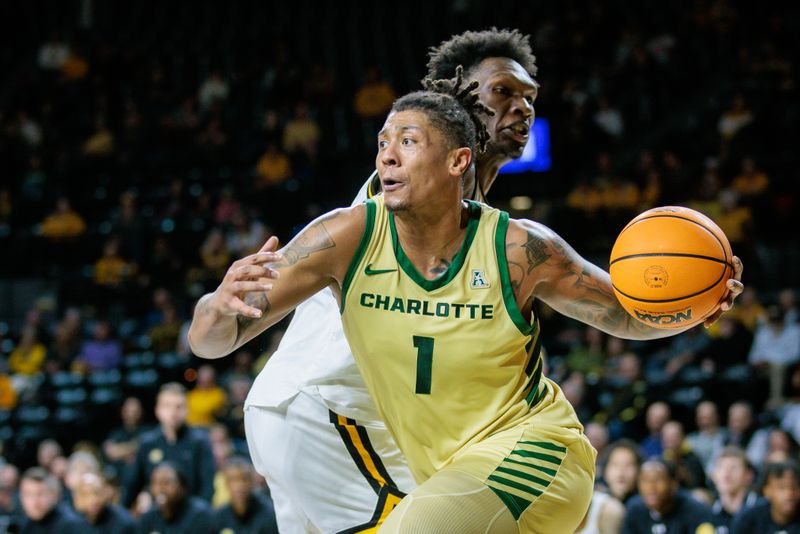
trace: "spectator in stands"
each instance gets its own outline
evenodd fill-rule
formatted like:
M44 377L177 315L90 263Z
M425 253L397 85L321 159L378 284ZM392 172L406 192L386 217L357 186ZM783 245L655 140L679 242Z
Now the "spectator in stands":
M751 364L759 367L766 368L773 366L787 366L800 360L800 324L786 324L783 309L778 305L769 305L766 310L767 321L757 328L754 341L748 357Z
M725 430L726 434L724 445L735 445L745 450L748 459L756 469L760 468L766 456L768 444L768 432L764 429L759 429L754 418L752 405L745 401L737 401L730 406L728 412L728 423Z
M149 329L147 334L150 341L150 349L157 352L172 352L176 350L178 339L182 325L182 321L178 315L175 307L171 304L164 307L160 322L154 325Z
M87 138L82 147L82 152L85 156L99 158L110 156L114 152L115 146L115 139L114 135L108 127L105 120L100 116L95 122L95 128L92 134Z
M214 464L209 442L207 436L200 431L186 427L187 406L186 391L182 385L174 382L165 384L160 388L156 401L155 412L159 427L142 435L134 463L126 470L122 503L127 507L131 506L153 471L154 467L164 460L175 462L183 472L186 481L183 485L188 494L210 501L213 491Z
M675 421L668 421L662 428L661 432L663 452L663 457L675 466L677 480L681 486L691 489L703 486L705 482L705 471L703 465L686 441L682 423Z
M626 507L626 515L622 530L623 534L650 534L654 532L694 533L713 532L711 510L679 489L674 465L664 460L655 458L647 461L642 465L638 480L639 496L631 500Z
M103 452L108 461L121 473L127 465L133 465L139 445L140 437L143 431L142 420L143 411L141 401L135 397L127 397L123 403L120 412L122 425L109 433L108 437L103 445Z
M8 364L5 358L0 358L0 410L9 411L16 407L17 401L17 392L13 385L12 379L9 373Z
M56 477L39 467L33 467L24 472L20 485L20 500L24 516L19 532L26 534L49 534L53 533L66 534L83 534L85 525L82 519L65 505L59 503L61 487Z
M649 434L641 443L642 454L647 458L661 456L663 449L661 434L662 428L671 417L671 409L666 403L658 401L652 404L647 408L645 421Z
M696 358L699 362L700 367L709 373L717 373L721 374L727 370L736 367L742 368L746 366L748 353L752 343L753 337L751 332L733 316L722 316L712 327L714 334L707 346L698 353ZM749 374L749 369L745 372Z
M103 534L107 533L122 534L134 534L136 525L133 519L125 509L111 502L111 493L104 478L97 472L87 472L78 479L73 490L73 501L75 510L82 515L87 524L83 532L90 534Z
M228 382L227 391L228 389L227 402L218 419L222 423L227 427L235 443L237 449L242 447L246 443L246 438L244 426L244 405L252 383L252 379L248 377L238 377Z
M268 144L265 152L259 159L256 165L256 172L257 180L255 185L257 189L269 188L280 184L284 182L292 176L292 171L291 162L287 156L281 152L274 143Z
M609 432L607 427L601 423L591 422L585 425L585 434L596 451L598 456L600 456L608 445L609 441Z
M69 370L72 364L77 357L80 351L80 345L79 332L64 321L60 321L55 328L52 341L48 349L46 361L45 365L47 373Z
M730 108L723 113L718 124L718 131L723 141L727 142L732 140L740 130L750 124L755 118L753 114L750 110L742 93L737 93L733 98Z
M781 428L771 428L769 432L767 453L765 459L765 463L779 463L797 459L798 445L789 433Z
M210 427L208 433L215 465L214 491L214 495L211 501L212 507L217 508L230 502L230 494L224 479L223 469L228 460L235 454L234 446L227 429L223 424L216 423Z
M122 362L122 345L120 341L114 337L110 324L106 321L100 321L95 324L92 339L87 341L82 344L79 354L75 362L78 367L90 371L103 371L107 370L118 369Z
M605 451L604 461L600 461L599 478L610 494L624 504L628 502L632 496L637 495L637 480L642 459L639 447L631 440L624 438L610 444Z
M379 70L375 67L369 67L366 71L364 82L356 92L354 102L354 108L357 114L364 118L382 118L389 110L396 97L395 93L390 84L382 79Z
M40 231L42 236L54 240L77 237L81 235L85 232L86 226L82 217L72 209L69 199L65 197L60 197L57 201L55 210L52 214L47 216L43 222Z
M737 301L737 306L731 311L732 315L736 318L751 332L755 332L760 323L765 317L766 313L764 308L760 303L756 289L751 286L747 286Z
M267 240L269 236L267 229L262 222L246 213L242 212L235 215L232 221L232 226L226 236L226 246L233 256L240 257L253 253L259 250Z
M49 471L54 460L59 457L63 457L63 450L57 441L50 439L45 439L38 444L37 451L37 465L40 467Z
M647 385L642 376L640 359L634 352L624 352L613 359L616 365L607 370L600 384L600 388L605 394L598 397L599 411L593 416L593 421L604 423L608 426L611 439L618 439L623 436L630 437L636 436L642 417L642 410L646 404L647 394Z
M718 409L716 404L712 401L706 400L697 405L695 412L695 422L698 429L687 436L687 442L693 452L697 457L706 471L710 470L712 461L715 455L721 448L725 438L724 433L720 425Z
M11 352L8 362L11 373L25 377L31 377L42 372L44 365L46 354L46 349L43 343L38 340L38 336L36 330L33 326L26 326L23 330L18 344Z
M713 524L717 527L724 527L729 529L734 517L741 511L754 505L758 500L758 495L752 488L755 474L751 464L742 450L737 447L726 447L717 455L710 473L710 478L716 491L716 499L712 506Z
M70 54L70 47L62 38L58 32L54 32L47 41L40 46L37 56L37 63L40 69L47 71L59 71Z
M766 501L744 510L733 520L731 534L777 534L795 532L800 532L800 515L798 511L800 507L800 469L796 463L791 462L768 464L765 469L762 492Z
M618 109L612 106L606 96L600 96L597 102L597 108L594 114L593 119L594 124L607 136L612 140L617 140L624 134L624 121L622 115Z
M748 156L742 159L740 172L734 179L732 185L733 189L746 201L763 194L768 190L770 183L767 174L756 167L754 157Z
M215 511L214 516L214 532L234 532L238 534L277 534L278 530L272 500L262 492L256 491L255 482L255 472L249 461L240 457L231 457L225 464L222 470L230 498L230 503Z
M202 111L207 111L213 106L218 103L223 102L228 98L230 90L228 82L223 77L220 71L215 68L210 74L202 83L198 90L198 101Z
M99 475L101 471L101 465L97 458L92 454L86 451L76 451L69 456L67 469L64 478L64 486L66 490L66 494L63 500L74 505L73 495L82 477L89 473L94 473Z
M291 155L301 154L313 160L316 156L318 151L318 146L321 139L321 130L318 123L312 118L307 103L301 102L296 105L293 118L287 122L284 128L282 142L282 149Z
M7 463L0 457L0 532L13 532L12 524L16 527L17 520L20 514L20 509L18 495L19 472L15 466Z
M104 243L102 256L96 262L94 266L94 283L99 286L113 289L118 288L131 279L136 272L136 266L122 257L120 253L120 242L118 238L114 237Z
M216 280L223 275L229 265L231 256L226 244L224 234L220 228L214 228L209 233L201 247L200 253L202 261L202 271L198 273L201 280Z
M212 517L211 509L205 501L199 498L191 496L188 490L186 476L178 465L169 461L163 461L155 466L150 477L150 492L153 496L154 506L139 519L139 533L161 532L165 534L172 533L211 534L215 532L211 523Z
M572 346L566 357L567 366L571 370L580 372L584 374L592 374L595 376L599 376L604 366L606 359L606 355L604 349L604 342L605 336L603 332L591 326L586 326L584 330L584 340Z
M187 423L191 426L207 427L214 423L217 414L221 411L225 404L227 395L224 390L216 384L216 370L210 365L206 364L199 366L197 374L197 385L187 394L188 408Z

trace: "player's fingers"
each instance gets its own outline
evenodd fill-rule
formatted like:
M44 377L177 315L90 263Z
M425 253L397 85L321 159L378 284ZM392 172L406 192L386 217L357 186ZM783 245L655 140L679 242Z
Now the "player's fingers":
M260 278L277 278L279 273L275 270L261 265L243 265L234 270L232 274L231 280L238 280Z
M237 281L232 284L231 289L236 293L249 292L264 291L268 291L272 289L272 284L255 281Z
M247 257L247 263L252 264L256 264L271 263L280 261L283 257L281 253L275 252L260 252Z
M704 327L707 328L711 327L719 318L724 312L721 305L713 314L704 321Z
M279 241L276 236L271 236L261 248L258 253L270 252L278 250Z
M734 268L734 272L733 279L737 281L741 281L743 270L743 264L740 258L734 255L733 260Z
M232 297L228 302L229 308L239 314L247 317L260 318L262 314L261 310L247 305L240 299L236 297Z

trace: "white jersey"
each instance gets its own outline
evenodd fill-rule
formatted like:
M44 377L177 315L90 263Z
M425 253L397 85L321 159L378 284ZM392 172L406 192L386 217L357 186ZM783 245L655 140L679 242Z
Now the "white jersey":
M595 491L592 497L591 503L588 511L586 523L582 529L575 532L575 534L600 534L600 529L599 520L602 509L606 502L612 498L609 495L602 492Z
M246 399L245 406L254 406L270 408L284 408L301 391L309 392L321 398L328 408L340 415L354 419L366 427L371 422L383 424L361 376L344 335L338 303L330 288L326 288L298 306L279 346L257 377ZM374 177L374 172L361 188L352 205L359 204L369 197L369 185Z

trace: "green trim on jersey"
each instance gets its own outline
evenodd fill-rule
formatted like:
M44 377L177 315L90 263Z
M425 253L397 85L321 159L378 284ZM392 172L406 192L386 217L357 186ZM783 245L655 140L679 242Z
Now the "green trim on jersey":
M405 254L399 242L396 229L394 214L389 211L389 223L395 256L402 269L417 285L426 291L432 291L440 288L451 282L460 271L478 228L481 214L481 209L478 203L467 200L469 220L467 226L465 238L459 251L445 272L434 280L427 280L419 273Z
M510 317L521 333L527 336L531 334L533 327L530 323L525 320L517 305L511 284L506 252L506 237L509 219L508 213L501 211L499 217L496 229L495 240L495 244L499 271L501 279L503 299L507 311Z
M342 287L340 313L344 313L347 292L360 263L366 251L373 232L376 213L376 208L375 201L371 199L367 199L364 203L366 208L366 217L365 228L357 249L346 273Z

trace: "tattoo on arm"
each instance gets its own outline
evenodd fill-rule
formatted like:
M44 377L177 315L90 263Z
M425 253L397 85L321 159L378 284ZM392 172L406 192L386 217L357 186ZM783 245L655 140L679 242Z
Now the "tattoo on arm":
M309 227L281 251L282 258L278 261L266 265L272 269L278 269L296 264L300 260L307 258L315 252L335 247L335 243L324 226L324 222L321 221ZM239 315L237 318L239 338L250 328L263 322L269 315L271 305L266 292L253 292L246 295L244 299L245 304L261 310L262 316L257 318Z
M528 230L526 241L521 247L525 249L526 256L528 262L527 273L529 273L535 268L548 260L552 256L548 252L544 240L539 236L529 231Z

